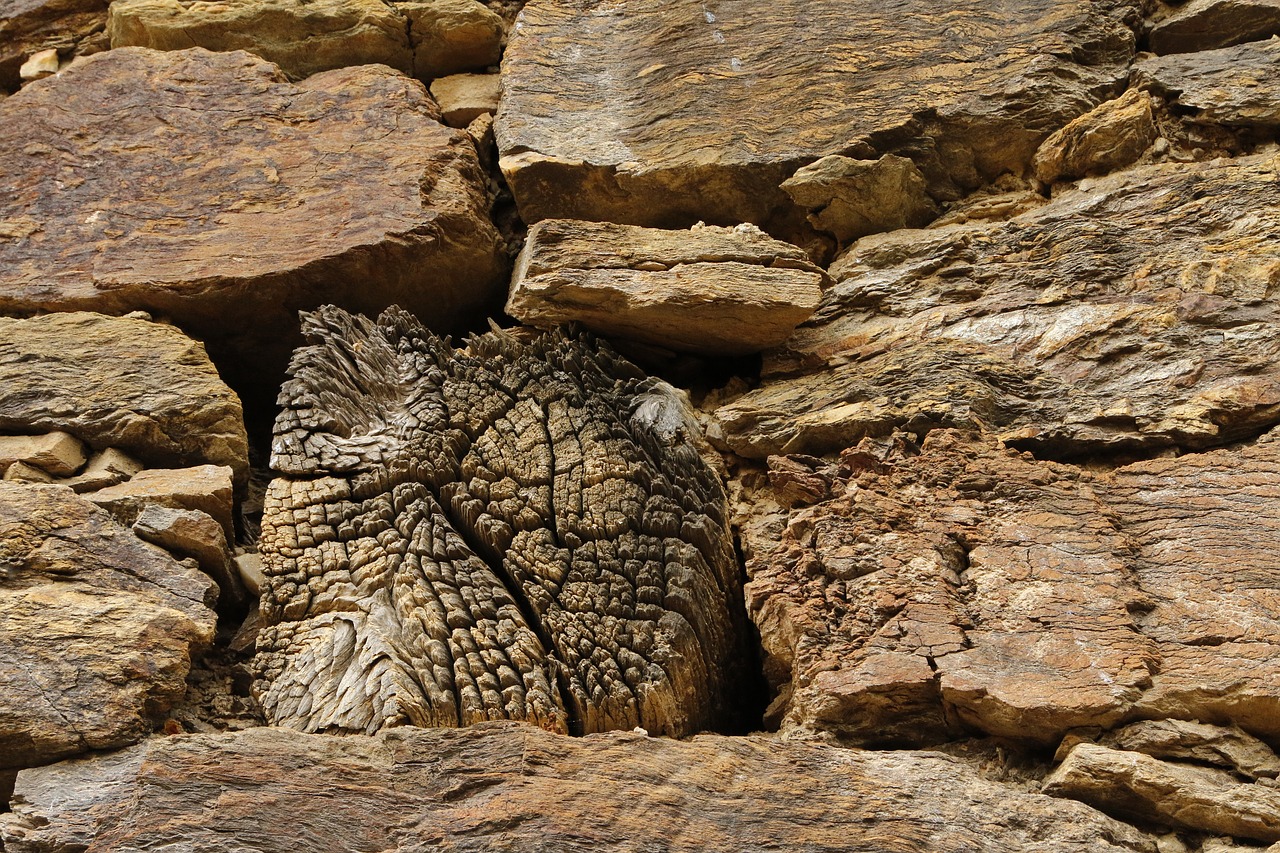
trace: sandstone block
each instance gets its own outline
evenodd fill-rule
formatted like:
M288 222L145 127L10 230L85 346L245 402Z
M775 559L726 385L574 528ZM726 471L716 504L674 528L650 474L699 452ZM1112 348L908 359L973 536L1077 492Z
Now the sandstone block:
M142 320L71 311L21 320L0 317L0 431L67 431L96 449L116 448L153 465L212 463L231 467L240 482L248 476L247 441L240 400L221 379L201 346L174 327ZM95 463L122 473L137 469L133 462L108 453Z
M18 778L13 813L0 815L0 835L9 853L107 848L141 851L168 849L215 850L242 847L274 853L336 849L495 851L665 850L675 853L763 850L778 846L807 851L978 853L1157 853L1152 838L1081 803L1049 797L984 779L960 761L940 754L858 752L764 737L732 738L701 736L685 742L622 732L571 739L513 723L490 723L464 730L404 728L367 736L332 737L265 728L222 734L155 738L125 751L23 771Z
M297 84L287 82L277 67L247 54L120 48L90 58L0 103L0 252L0 311L11 313L86 309L119 314L140 309L167 316L221 353L220 366L252 381L273 385L296 338L296 309L330 301L373 311L396 299L440 328L456 324L499 297L507 264L487 213L487 191L473 145L465 135L440 125L438 111L421 85L384 66L363 66L317 74Z
M577 733L636 728L677 736L740 724L733 692L743 673L745 617L735 608L741 593L721 481L699 454L698 428L684 398L667 384L652 380L591 336L549 333L524 344L500 332L470 338L462 351L431 335L406 312L390 309L375 322L326 308L305 320L313 344L295 354L276 425L271 465L278 475L268 490L258 545L267 582L261 605L255 688L269 723L311 731L371 732L395 725L461 726L504 717Z
M93 491L120 483L129 479L143 469L142 464L127 454L115 448L107 448L92 455L81 474L63 481L63 485L69 486L78 493Z
M168 706L183 695L190 654L213 641L214 619L209 579L140 541L99 509L64 487L0 484L0 767L13 768L40 764L83 751L119 747L145 737Z
M55 482L55 478L43 469L25 462L18 461L11 464L4 471L3 480L22 483L38 483L47 484Z
M445 123L453 127L466 128L472 121L487 113L492 114L497 112L502 78L496 74L458 74L440 78L431 83L430 92L440 107Z
M1192 0L1177 7L1153 26L1149 37L1151 49L1158 54L1188 53L1224 47L1267 38L1280 33L1280 3L1275 0Z
M817 229L831 233L843 244L872 233L925 225L938 214L937 207L927 194L925 180L913 162L907 158L890 154L875 160L859 160L836 155L828 156L800 169L780 185L796 204L810 210L808 220Z
M41 435L0 436L0 472L15 462L22 462L41 469L54 476L67 477L77 472L86 462L85 446L81 441L68 433L57 431Z
M1202 766L1218 766L1250 780L1280 777L1280 758L1262 741L1235 727L1224 727L1183 720L1167 719L1139 721L1105 734L1100 740L1101 745L1120 750L1143 753L1156 758L1190 762Z
M778 351L766 355L762 386L717 410L725 446L743 456L836 451L900 427L920 436L939 426L985 429L999 434L1008 444L1051 457L1206 448L1253 436L1280 420L1280 304L1270 298L1280 266L1280 250L1271 238L1280 206L1279 160L1267 154L1230 160L1140 167L1083 183L1033 210L1003 222L965 224L869 236L855 243L829 270L836 280L815 312Z
M1221 49L1159 57L1135 64L1134 79L1136 83L1169 99L1187 122L1235 127L1273 128L1280 125L1280 85L1274 81L1280 70L1280 40L1273 39Z
M526 222L562 217L672 228L703 220L717 224L785 222L799 213L779 185L801 167L834 153L872 161L887 153L914 159L935 198L954 198L1006 171L1021 173L1038 144L1052 131L1094 106L1125 79L1134 35L1120 20L1137 9L1121 2L1112 15L1079 0L1036 0L998 9L981 0L963 0L942 10L926 0L853 7L835 0L751 0L712 8L696 0L646 0L619 5L592 0L532 0L525 7L503 59L504 97L496 128L501 164Z
M1049 137L1036 153L1033 164L1036 177L1042 182L1049 184L1059 180L1073 180L1089 175L1103 174L1135 163L1153 143L1157 137L1150 97L1143 91L1131 90L1117 100L1105 102L1084 115L1077 118Z
M554 220L535 224L517 265L506 312L524 322L545 328L574 320L603 335L626 338L676 350L715 355L742 355L780 344L817 305L826 275L797 247L769 238L751 225L734 228L698 227L688 231L669 231L611 224Z
M180 469L150 469L139 472L128 481L87 494L89 500L107 510L123 524L132 526L149 506L155 506L173 509L198 511L212 517L221 528L227 542L234 542L232 473L229 468L209 465Z
M1280 568L1265 556L1280 548L1280 526L1270 521L1280 496L1280 442L1142 462L1095 473L1031 458L990 441L937 430L915 454L867 466L868 453L851 450L821 468L833 498L786 513L773 546L765 538L750 545L748 611L759 629L783 708L778 709L784 728L829 732L856 744L897 745L943 742L970 730L1053 746L1072 728L1114 728L1129 720L1209 720L1234 724L1256 738L1280 736L1280 688L1273 665L1280 648L1280 599L1268 592L1280 583ZM1189 756L1238 754L1242 747L1191 729L1177 736ZM1272 767L1255 755L1240 766Z
M19 69L19 76L25 83L57 73L59 66L59 60L57 48L49 48L32 53Z
M93 43L103 32L110 0L13 0L0 8L0 89L17 89L23 81L19 69L32 55L52 49L66 57L104 47Z
M204 511L175 509L157 504L147 504L131 527L134 533L144 540L162 547L180 559L190 557L196 560L203 571L218 583L220 604L242 609L247 603L245 590L232 562L232 556L226 535L220 523Z
M481 71L500 62L504 23L500 17L484 5L474 0L391 0L392 6L409 21L408 29L414 46L415 75L423 79L432 79L464 72Z
M1045 793L1082 800L1110 814L1152 821L1177 827L1269 842L1280 841L1280 789L1239 782L1228 773L1218 770L1162 761L1140 753L1115 750L1085 742L1075 747L1065 761L1044 781Z

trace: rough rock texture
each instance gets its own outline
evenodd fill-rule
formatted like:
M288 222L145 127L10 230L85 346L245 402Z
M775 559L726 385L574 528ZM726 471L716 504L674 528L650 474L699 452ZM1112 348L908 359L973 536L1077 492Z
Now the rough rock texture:
M217 51L247 50L276 64L294 80L319 72L350 66L380 63L426 79L446 74L481 69L498 62L502 27L499 17L475 0L435 0L431 2L382 2L378 0L257 0L234 3L211 3L186 0L118 0L111 5L107 28L112 48L134 46L166 50L200 47Z
M227 543L234 540L232 471L222 466L205 465L182 469L149 469L138 473L127 481L86 495L88 499L112 513L123 524L132 526L148 506L156 506L180 510L195 510L209 515L222 527Z
M459 730L396 729L371 737L333 738L274 729L157 739L115 754L25 771L19 776L13 815L0 815L0 834L9 853L61 853L85 849L207 851L250 848L268 853L341 849L417 851L735 851L786 848L810 853L928 851L932 853L1156 853L1156 846L1141 833L1078 803L1025 792L982 779L960 761L939 754L863 753L759 737L734 739L706 735L684 742L618 733L572 740L511 722Z
M525 346L499 333L469 339L465 350L454 350L401 311L389 310L375 323L327 308L305 321L313 345L296 353L282 396L271 465L280 475L268 492L259 547L267 580L258 645L259 695L269 722L314 731L374 731L389 724L458 725L508 717L575 733L642 726L652 732L678 735L737 722L732 692L743 670L742 626L733 609L741 594L721 484L699 455L697 426L681 397L589 338L549 334Z
M501 79L498 74L455 74L435 80L431 85L430 92L440 107L444 122L453 127L464 128L485 113L496 113L500 97Z
M748 224L731 229L702 226L686 231L668 231L622 225L550 219L533 226L516 268L506 312L526 323L545 328L576 320L596 332L677 350L716 355L740 355L780 344L817 306L826 276L798 247L772 239Z
M1050 136L1036 153L1033 164L1036 177L1044 183L1081 178L1089 174L1103 174L1136 162L1155 141L1158 134L1155 124L1150 96L1135 88L1116 100L1103 103Z
M869 445L811 470L830 498L790 512L778 546L753 541L747 604L772 660L766 664L781 697L772 712L785 726L824 730L858 743L916 744L941 741L971 730L1053 746L1070 729L1083 726L1109 728L1128 719L1167 718L1233 723L1263 738L1280 738L1280 684L1274 676L1280 641L1280 567L1266 556L1280 548L1280 443L1142 462L1100 474L1046 462L949 431L932 432L919 454L879 462Z
M915 159L935 196L952 198L1007 170L1021 172L1043 137L1101 101L1125 78L1134 35L1120 20L1134 17L1135 8L1123 2L1105 8L1077 0L1037 0L995 8L983 0L963 0L942 10L926 0L904 0L856 7L834 0L750 0L733 3L657 0L616 4L593 0L531 0L504 55L504 97L496 127L503 168L526 222L550 218L592 219L682 228L696 221L764 224L794 209L779 185L800 167L832 153L871 159L890 152Z
M94 506L64 487L0 483L0 768L31 766L88 750L118 747L137 741L150 732L163 710L183 695L190 656L213 639L212 585L207 577L137 539Z
M296 309L330 301L372 311L398 300L434 324L449 325L497 296L504 269L473 144L469 138L438 123L438 112L421 85L382 66L365 66L318 74L298 84L286 83L275 66L242 52L214 53L198 49L166 53L126 47L90 58L0 103L0 312L89 309L112 313L142 309L169 316L187 331L215 344L227 364L271 375L271 359L295 342Z
M1139 752L1158 758L1186 761L1200 765L1222 767L1245 779L1274 778L1280 775L1280 758L1267 745L1237 728L1216 726L1181 720L1145 720L1105 734L1101 740L1102 745L1128 751Z
M1047 793L1082 800L1108 813L1265 842L1280 842L1280 788L1241 783L1229 774L1219 770L1162 761L1149 756L1086 743L1077 745L1059 768L1045 780L1044 789Z
M807 218L816 229L832 233L842 245L868 234L900 228L923 226L937 216L938 208L926 193L925 179L909 158L890 154L875 160L859 160L837 155L828 156L800 169L780 185L796 204L812 211Z
M151 503L140 513L132 528L140 538L166 549L180 559L189 557L195 559L203 571L217 582L219 589L219 601L242 612L248 603L246 593L232 560L232 555L224 529L216 519L201 510L177 509Z
M1159 54L1183 53L1208 50L1266 38L1280 34L1280 3L1275 0L1189 0L1153 26L1149 38L1150 49Z
M777 378L717 410L726 446L743 456L835 451L899 426L919 434L937 426L982 427L1013 444L1055 457L1215 446L1255 434L1280 420L1280 315L1275 295L1280 253L1273 238L1280 195L1273 154L1198 164L1167 164L1121 172L1061 193L1048 204L1010 220L877 235L860 240L830 268L836 281L815 313L766 364L766 372L801 374Z
M212 463L232 467L238 481L248 476L248 447L240 400L220 378L202 346L171 326L130 318L113 318L91 313L73 312L19 320L0 317L0 432L32 433L48 431L67 431L96 449L117 448L153 465Z
M1168 98L1185 120L1199 124L1265 128L1280 126L1280 85L1275 81L1280 69L1280 40L1275 39L1216 50L1160 57L1135 64L1134 79L1137 84Z
M70 434L58 431L38 435L0 436L0 474L13 462L20 462L35 466L54 476L69 477L87 463L84 444Z
M109 0L8 0L0 9L0 89L17 89L20 83L19 69L32 54L52 48L68 56L88 50L95 34L101 34L106 20Z

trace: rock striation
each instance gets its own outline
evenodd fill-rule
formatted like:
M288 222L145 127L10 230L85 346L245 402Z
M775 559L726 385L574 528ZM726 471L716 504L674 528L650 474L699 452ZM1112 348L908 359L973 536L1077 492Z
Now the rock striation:
M4 483L0 483L0 770L41 764L84 751L117 748L137 741L149 734L165 710L183 696L191 657L213 641L215 585L197 570L177 563L160 549L145 545L101 510L64 487Z
M770 238L749 224L730 229L699 225L688 231L670 231L604 223L546 220L531 227L525 248L517 262L506 313L541 329L575 321L598 333L680 351L711 355L743 355L781 344L817 306L827 277L798 247Z
M504 55L504 97L496 128L502 167L526 222L555 218L602 220L660 227L685 227L699 220L729 225L745 221L787 231L799 214L780 185L798 169L831 154L872 160L893 153L914 159L935 198L953 199L1008 170L1020 174L1043 138L1121 87L1133 50L1137 5L1040 0L997 9L980 0L953 3L945 12L924 0L905 0L854 9L833 0L765 0L710 5L692 0L647 0L619 5L592 0L530 0Z
M1131 169L1061 192L1051 202L1011 219L874 235L858 242L829 269L837 284L825 292L822 304L783 347L766 358L763 386L717 409L721 443L739 455L761 459L769 454L838 452L868 435L885 435L897 427L921 435L936 427L985 428L1013 446L1058 458L1214 447L1252 436L1280 421L1280 338L1274 287L1280 256L1271 237L1280 196L1274 154L1194 164L1165 164Z
M0 92L5 89L16 90L24 81L20 73L22 66L34 55L53 50L55 63L59 55L68 57L95 52L106 47L103 31L107 16L109 0L12 0L0 8Z
M310 731L373 732L388 725L459 726L492 719L526 720L556 731L588 732L636 727L677 736L738 723L733 694L743 663L737 567L727 526L727 503L719 478L699 456L697 426L682 399L667 384L650 379L590 337L551 333L525 345L499 332L471 338L457 351L401 310L387 310L376 323L328 307L305 318L312 345L298 351L282 393L271 464L279 476L268 490L259 545L266 580L257 647L258 694L269 722Z
M122 752L22 772L12 814L0 815L0 836L8 853L64 853L86 849L159 850L178 846L199 852L246 846L269 853L345 849L476 851L599 850L741 851L769 849L784 839L790 849L829 853L853 849L875 853L918 850L945 853L1157 853L1156 844L1141 832L1081 804L985 780L957 759L935 753L859 752L761 737L732 738L704 735L684 742L621 732L569 739L515 723L494 723L461 730L394 729L375 736L327 737L274 729L156 739Z
M1133 74L1136 83L1166 98L1185 121L1202 125L1256 129L1280 127L1280 88L1273 82L1280 67L1280 41L1273 39L1221 49L1153 58L1136 63Z
M272 357L284 363L298 309L332 301L375 312L398 300L443 328L498 297L506 266L497 234L487 215L487 192L471 138L440 124L438 111L420 84L380 65L320 73L294 85L274 66L242 52L214 53L199 49L167 52L125 47L95 55L0 102L0 313L87 310L116 314L141 309L172 318L185 331L207 341L226 369L274 377Z

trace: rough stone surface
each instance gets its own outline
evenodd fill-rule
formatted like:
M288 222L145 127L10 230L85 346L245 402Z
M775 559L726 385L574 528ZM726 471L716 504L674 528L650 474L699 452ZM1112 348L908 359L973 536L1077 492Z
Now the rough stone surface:
M19 69L32 54L53 48L68 56L84 50L95 34L100 34L105 25L109 0L9 0L0 9L0 89L17 89L21 82Z
M246 591L232 562L232 554L222 525L207 513L197 510L181 510L150 503L145 507L131 528L140 538L164 548L179 558L191 557L197 561L203 571L217 582L220 591L219 602L241 610L247 603Z
M1203 124L1256 128L1274 128L1280 125L1280 85L1275 81L1280 72L1280 40L1273 39L1223 49L1167 56L1145 60L1135 65L1134 82L1169 99L1173 107L1186 121Z
M531 0L504 55L504 97L496 127L503 168L526 222L555 218L603 220L662 227L685 227L698 220L727 224L785 219L795 210L779 185L800 167L833 153L867 159L894 152L915 159L935 196L952 198L1008 170L1020 173L1046 135L1097 104L1125 78L1133 47L1133 33L1120 21L1136 10L1122 1L1106 13L1101 6L1076 0L1039 0L995 8L982 0L963 0L942 10L925 0L906 0L856 7L833 0L764 0L710 5L694 0L649 0L617 5L596 0Z
M48 48L32 54L19 68L19 77L25 82L41 79L55 73L59 70L59 56L56 48Z
M214 628L210 579L140 541L97 508L65 487L0 483L0 768L31 766L88 750L121 747L149 734L163 710L183 695L190 654L211 642Z
M1136 162L1155 141L1158 134L1155 124L1150 98L1145 92L1134 89L1114 101L1105 102L1084 115L1077 118L1048 138L1035 155L1033 165L1036 177L1045 184L1063 179L1072 180L1089 175L1103 174Z
M440 107L444 122L453 127L464 128L482 115L496 113L500 97L501 79L498 74L456 74L435 80L430 87L430 92Z
M479 71L499 63L503 33L503 21L495 12L475 0L392 0L392 6L409 20L409 33L415 49L414 62L416 75L423 79L432 79L462 72Z
M683 735L709 727L733 726L738 712L730 695L743 672L742 623L733 607L741 596L722 485L699 455L697 426L681 397L589 338L549 334L525 346L499 333L468 339L466 350L454 350L401 311L389 310L376 323L327 308L305 322L314 345L298 351L282 394L271 463L279 477L268 490L259 545L267 580L258 645L259 695L269 722L307 730L371 732L389 724L458 725L508 717L574 733L641 726L654 733Z
M677 350L716 355L741 355L781 344L818 304L826 275L796 247L768 237L753 226L742 225L732 229L702 226L683 232L601 223L550 219L534 226L517 265L506 311L523 322L545 328L576 320L596 332Z
M1077 745L1063 763L1044 782L1045 793L1082 800L1108 813L1191 829L1268 842L1280 841L1280 789L1241 782L1220 770L1162 761L1140 753L1122 751L1088 743Z
M796 204L810 210L808 220L817 229L831 233L842 245L868 234L900 228L923 226L937 216L938 208L927 194L924 178L910 159L890 154L875 160L858 160L837 155L828 156L800 169L780 185Z
M248 476L248 447L240 399L223 383L202 346L171 326L136 319L107 317L93 313L71 312L19 320L0 317L0 432L66 431L97 449L116 448L152 465L212 463L232 467L238 481Z
M82 472L76 476L63 481L63 485L69 486L79 493L96 490L118 484L130 478L143 469L143 465L127 454L115 448L107 448L99 452L93 454Z
M7 466L4 472L3 479L9 481L17 482L50 484L55 482L55 478L43 469L22 461L15 461Z
M265 853L343 849L418 851L589 851L612 850L719 851L766 850L780 846L809 853L926 851L942 853L1156 853L1156 845L1140 832L1078 803L1019 790L983 779L958 760L938 754L864 753L770 739L703 736L684 742L624 733L569 739L510 722L460 730L397 729L377 736L327 737L273 729L156 739L122 752L25 771L19 776L13 814L0 816L0 834L9 853L63 853L84 849L215 851L245 846Z
M40 435L20 436L0 436L0 471L4 471L13 462L22 462L37 467L52 475L66 477L76 473L87 461L84 444L70 434L58 430Z
M1139 752L1158 758L1192 762L1196 764L1221 767L1250 780L1280 777L1280 758L1266 744L1235 727L1223 727L1182 720L1144 720L1105 734L1100 741L1102 745L1121 750Z
M138 473L128 481L87 494L88 499L112 513L123 524L132 526L149 506L198 511L209 515L222 527L227 543L235 540L233 517L233 488L231 470L220 466L205 465L182 469L149 469Z
M371 311L398 300L434 324L447 326L499 296L505 264L492 223L475 150L469 138L438 123L439 113L420 84L380 65L320 73L298 84L287 83L275 66L247 54L122 48L93 56L0 102L0 303L3 313L88 309L117 314L138 309L169 316L188 332L216 345L226 364L268 376L293 344L297 309L331 301Z
M940 425L990 429L1012 444L1054 457L1211 447L1251 436L1280 420L1280 316L1275 295L1280 253L1273 238L1280 197L1273 154L1233 160L1145 167L1117 173L1060 193L1048 204L1004 222L960 225L864 237L830 268L836 281L815 313L764 366L775 378L716 411L725 445L742 456L836 451L899 426L920 434Z
M1280 441L1263 442L1238 452L1221 451L1148 461L1093 475L1073 466L1039 461L950 431L933 432L919 453L883 463L865 448L845 452L839 462L811 468L832 498L790 511L775 548L765 539L750 545L748 608L771 658L766 664L780 698L773 714L784 726L827 731L856 743L913 744L943 741L973 730L1053 746L1070 729L1085 726L1109 728L1130 719L1172 718L1232 723L1263 738L1280 738L1280 684L1273 675L1280 648L1280 568L1265 556L1280 547L1280 526L1272 522L1280 495Z
M1150 49L1159 54L1185 53L1208 50L1267 38L1280 33L1280 3L1275 0L1192 0L1176 7L1174 11L1153 26L1149 38Z

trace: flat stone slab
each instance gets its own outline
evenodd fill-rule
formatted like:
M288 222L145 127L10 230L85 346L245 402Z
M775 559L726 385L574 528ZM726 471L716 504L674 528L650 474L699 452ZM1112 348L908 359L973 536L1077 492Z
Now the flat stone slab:
M1280 568L1272 556L1280 546L1280 443L1273 435L1248 447L1140 462L1101 473L1035 459L990 441L939 430L929 435L920 452L877 461L871 439L811 475L825 480L829 497L785 515L779 544L754 542L747 589L748 611L759 628L780 697L774 710L784 727L831 732L854 743L902 746L951 740L968 729L1053 747L1071 728L1115 726L1128 720L1184 719L1233 723L1252 735L1273 742L1280 734L1280 684L1274 674L1280 648Z
M156 738L124 751L21 772L11 814L0 815L0 836L8 853L62 853L89 848L143 851L251 849L279 853L328 849L529 853L552 850L580 853L603 850L728 851L763 850L778 846L815 853L898 853L906 848L954 853L1157 853L1152 837L1081 804L986 780L961 761L941 754L861 752L762 737L730 738L704 735L685 742L624 732L570 739L517 723L489 723L463 730L398 728L379 735L336 737L262 728L233 733ZM991 815L1017 815L994 823Z
M1153 26L1149 38L1150 49L1159 54L1192 53L1264 39L1280 33L1280 2L1276 0L1191 0L1177 7Z
M0 768L27 767L85 751L114 748L135 742L150 733L165 710L184 695L191 654L212 642L215 620L211 606L214 587L208 577L144 543L102 511L65 487L0 483Z
M1241 127L1273 128L1280 125L1280 85L1275 81L1280 72L1280 41L1275 39L1220 49L1159 57L1136 63L1134 75L1135 83L1168 98L1177 112L1186 120L1197 123Z
M1082 0L1034 0L996 9L982 0L964 0L942 9L927 0L855 6L833 0L756 0L709 4L693 0L648 0L618 4L594 0L533 0L525 6L503 61L504 95L496 126L502 167L526 222L565 217L684 228L699 220L725 225L803 219L779 185L801 167L832 153L873 160L889 152L913 158L936 196L950 198L1008 170L1020 173L1043 137L1096 104L1126 77L1134 36L1118 19L1137 10L1121 3L1112 18Z
M208 463L230 467L239 482L248 478L248 445L240 400L220 378L202 346L172 326L139 319L110 317L88 312L67 312L25 319L0 318L0 432L27 433L66 431L96 449L117 448L154 467Z
M507 313L526 323L545 328L575 321L605 336L629 339L677 350L712 355L740 355L779 345L817 306L826 275L800 248L768 237L753 226L730 228L703 226L687 231L670 231L604 223L546 219L532 227L514 275Z
M397 300L435 325L449 327L499 297L506 272L497 234L488 218L484 180L471 139L440 124L438 111L421 84L382 66L363 66L317 74L298 84L288 83L276 66L243 52L172 51L123 48L95 55L0 102L0 311L13 314L84 309L117 314L139 309L172 318L183 330L213 344L242 370L268 374L296 340L296 310L329 301L374 311Z
M1003 222L905 230L862 239L831 266L836 281L811 319L766 360L763 386L717 409L725 446L742 456L835 451L899 427L920 435L942 425L990 430L1012 445L1053 457L1217 446L1255 434L1280 420L1280 304L1273 298L1280 253L1273 236L1280 221L1280 159L1263 155L1232 160L1141 167L1083 183L1042 206Z

